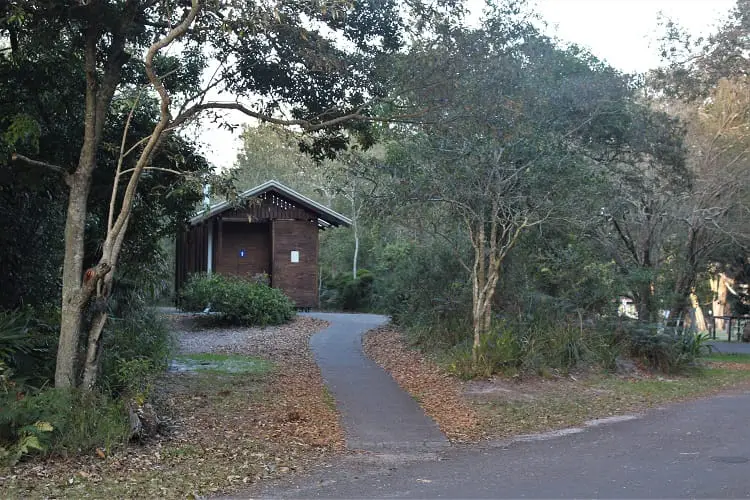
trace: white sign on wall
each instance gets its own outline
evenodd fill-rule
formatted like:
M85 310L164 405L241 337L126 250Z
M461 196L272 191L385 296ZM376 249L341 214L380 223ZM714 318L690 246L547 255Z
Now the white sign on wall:
M299 251L293 250L295 251L291 251L291 262L294 263L299 263Z

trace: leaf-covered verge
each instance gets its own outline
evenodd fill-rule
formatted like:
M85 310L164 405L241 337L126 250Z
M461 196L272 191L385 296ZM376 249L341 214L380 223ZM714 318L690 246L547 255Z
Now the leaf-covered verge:
M573 375L495 377L480 380L464 381L452 376L435 361L408 346L402 334L391 326L386 326L365 335L363 342L366 354L391 374L398 384L418 401L426 413L435 420L449 439L454 442L485 439L499 439L524 434L548 431L582 424L588 420L643 411L656 406L711 395L725 390L750 387L750 356L711 355L706 358L703 367L679 376L666 377L640 369L628 377L598 372L589 372Z
M297 318L288 325L263 329L264 335L284 347L279 350L247 341L221 347L211 344L209 348L218 360L223 352L235 359L241 356L256 356L271 362L272 368L235 374L214 370L187 373L171 372L162 377L156 387L160 410L168 425L163 435L148 443L133 446L109 456L97 454L26 462L0 473L0 497L52 497L179 498L236 491L257 482L303 469L342 449L344 441L335 407L331 405L319 372L307 347L308 337L325 326L325 322L309 318ZM207 337L213 336L213 331L204 331Z

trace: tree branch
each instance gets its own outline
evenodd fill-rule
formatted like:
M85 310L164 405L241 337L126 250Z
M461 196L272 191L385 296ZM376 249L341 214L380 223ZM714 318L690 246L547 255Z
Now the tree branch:
M141 170L146 171L159 171L171 173L178 175L185 175L185 173L177 170L167 168L155 167L145 167ZM122 175L133 172L137 169L134 167L120 172L121 176Z
M18 153L12 153L11 157L12 161L24 163L30 166L43 168L51 170L63 175L64 180L68 183L70 175L67 170L59 166L45 162L31 159L25 156Z
M171 122L170 128L178 127L202 111L212 109L220 109L240 111L247 116L272 124L284 126L298 126L308 132L316 131L351 121L369 121L385 123L410 122L425 114L426 110L413 113L389 117L374 117L363 114L364 110L373 103L368 103L359 107L353 112L320 122L306 119L286 119L274 117L251 109L241 103L233 102L208 102L196 104L186 109Z

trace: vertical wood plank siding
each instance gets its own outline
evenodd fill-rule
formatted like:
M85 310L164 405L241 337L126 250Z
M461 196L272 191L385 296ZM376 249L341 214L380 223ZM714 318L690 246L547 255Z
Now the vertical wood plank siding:
M281 289L294 300L297 306L308 308L318 306L317 282L318 260L318 228L315 222L301 220L275 220L272 225L273 229L273 262L272 285ZM291 251L299 251L299 263L291 263Z
M318 259L319 247L317 215L274 192L267 192L248 202L245 207L230 209L182 230L177 236L176 245L175 285L178 292L192 273L207 272L209 224L213 224L213 270L217 273L250 277L262 273L269 274L273 286L281 289L294 300L298 307L318 307ZM300 263L291 263L291 251L299 251Z

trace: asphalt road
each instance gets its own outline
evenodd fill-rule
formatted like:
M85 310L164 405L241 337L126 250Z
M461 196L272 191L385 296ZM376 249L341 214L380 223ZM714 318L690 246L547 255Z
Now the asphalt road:
M536 439L504 443L482 447L452 448L421 455L362 455L345 457L306 476L268 486L264 490L251 493L253 497L354 498L720 498L750 497L750 427L747 423L750 406L750 392L739 392L655 410L635 419L588 427L558 437L540 436Z

